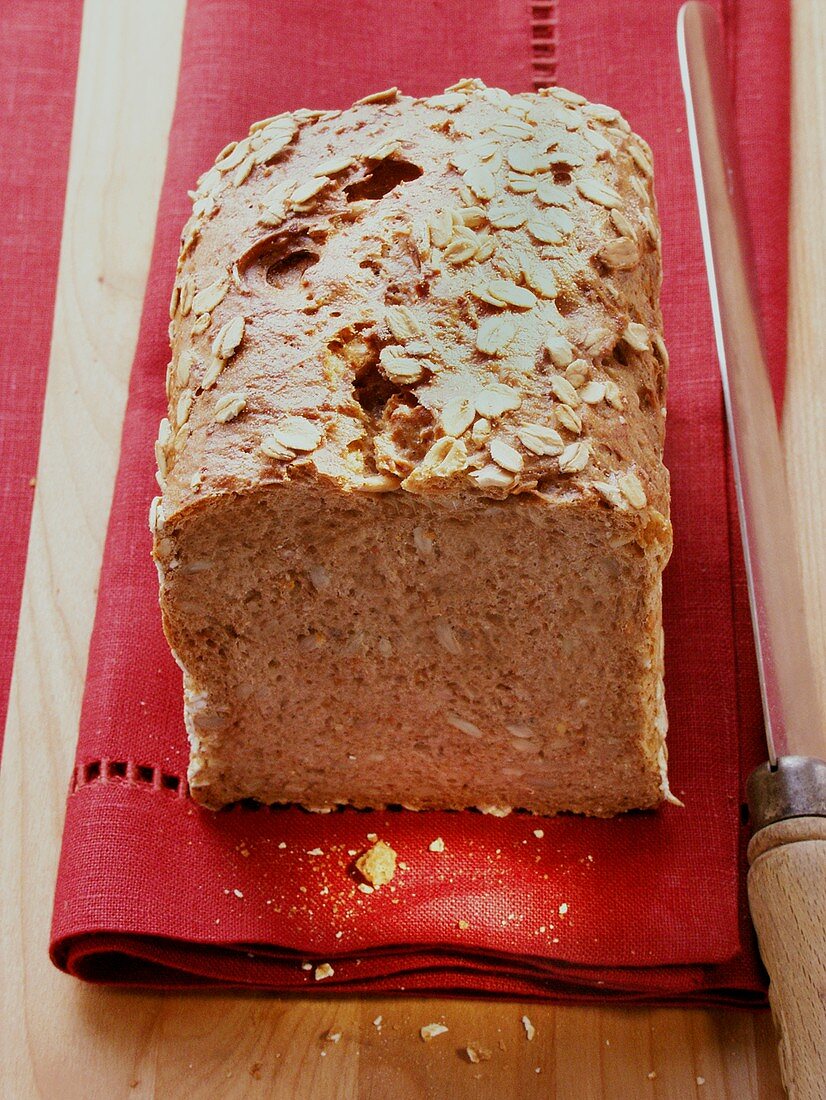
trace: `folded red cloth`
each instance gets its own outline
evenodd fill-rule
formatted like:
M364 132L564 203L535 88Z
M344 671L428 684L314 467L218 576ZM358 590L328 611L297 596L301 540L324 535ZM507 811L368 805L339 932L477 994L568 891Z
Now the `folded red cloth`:
M286 0L275 11L248 0L189 0L176 114L106 552L56 897L51 951L55 964L87 980L173 987L227 985L285 990L472 991L524 998L647 1000L672 1003L761 1000L764 989L743 904L742 776L764 751L736 525L727 478L726 437L676 61L676 2L462 0L344 5ZM664 243L666 331L672 359L668 443L677 549L666 575L665 613L672 786L687 806L604 821L514 815L504 821L471 813L353 812L314 816L297 809L239 808L215 815L197 808L187 797L180 679L161 632L145 516L153 490L152 441L164 410L163 375L168 356L166 308L191 182L226 141L244 132L252 119L300 105L334 107L393 83L414 94L432 93L469 73L516 91L552 79L620 109L654 147ZM734 69L747 185L760 219L757 258L774 364L783 363L788 152L788 13L785 0L741 0L724 4ZM372 895L359 891L353 859L368 846L371 833L391 843L402 862L393 882ZM313 967L323 961L334 969L319 985ZM428 848L436 836L444 839L443 853Z
M47 374L79 47L82 0L55 5L38 0L18 0L0 7L0 90L0 130L3 146L0 162L0 240L3 259L0 265L0 300L3 304L3 336L0 347L0 526L2 537L4 578L0 590L0 752L2 747L28 541L41 420Z

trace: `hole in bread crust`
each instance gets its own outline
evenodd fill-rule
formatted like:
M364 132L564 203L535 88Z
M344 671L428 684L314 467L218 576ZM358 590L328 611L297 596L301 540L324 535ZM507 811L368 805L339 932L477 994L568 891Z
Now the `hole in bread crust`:
M381 419L385 408L392 397L409 393L407 388L390 381L380 367L380 342L373 333L366 331L367 323L357 323L340 331L337 337L328 344L329 351L341 361L342 368L351 373L353 397L369 417L377 421Z
M290 252L269 264L265 275L267 283L276 288L281 289L288 285L300 282L307 270L318 262L320 258L318 254L305 248L299 248L294 251Z
M401 184L420 178L424 171L418 166L407 161L389 158L380 162L370 169L367 175L344 188L348 203L365 199L372 200L380 199Z
M392 396L405 392L403 388L392 382L379 370L378 356L357 371L353 385L353 391L356 400L368 415L375 419L379 419Z
M612 352L613 359L619 364L624 367L628 367L628 357L626 349L622 345L620 342L614 348Z
M314 241L304 233L293 230L284 230L268 234L252 244L237 261L239 274L247 286L259 292L301 290L307 287L310 281L306 276L307 271L322 259L321 242Z

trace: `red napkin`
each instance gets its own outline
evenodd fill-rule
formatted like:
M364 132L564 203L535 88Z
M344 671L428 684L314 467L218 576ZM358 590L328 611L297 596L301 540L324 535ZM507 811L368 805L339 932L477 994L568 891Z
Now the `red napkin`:
M676 2L472 0L338 3L286 0L275 9L246 0L189 0L176 114L102 577L54 911L52 957L57 965L87 980L166 987L232 985L279 990L483 992L521 998L642 1000L673 1003L762 1000L764 988L743 904L743 775L764 754L736 525L728 483L725 431L676 60ZM551 79L620 108L654 147L664 242L666 331L672 359L668 444L677 548L666 576L665 606L672 785L687 806L604 821L514 815L502 821L472 813L341 812L322 817L294 809L238 808L217 815L197 808L187 797L180 678L161 633L146 517L154 489L152 443L164 409L167 303L190 186L224 142L245 131L250 120L301 105L335 107L394 82L412 94L434 93L467 73L516 91ZM780 375L784 349L788 148L788 13L785 0L730 0L724 5L736 83L746 180L760 230L756 251L773 361ZM391 843L402 864L392 883L370 896L358 891L352 860L369 846L371 833ZM321 962L334 969L326 979L313 972ZM444 838L444 852L428 850L436 837Z
M3 552L3 583L0 587L0 751L2 746L25 565L44 395L46 384L76 77L82 6L81 0L54 5L42 0L17 0L0 6L0 132L3 136L0 163L0 247L0 300L3 304L3 337L0 343L0 520Z

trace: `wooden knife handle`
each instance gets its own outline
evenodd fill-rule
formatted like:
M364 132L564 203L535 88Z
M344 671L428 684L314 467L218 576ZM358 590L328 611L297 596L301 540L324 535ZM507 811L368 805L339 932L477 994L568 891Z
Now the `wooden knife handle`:
M748 891L752 919L757 932L762 957L770 978L769 998L778 1033L778 1045L782 1078L790 1100L823 1100L826 1095L826 816L792 817L765 826L753 836L748 849L749 864Z

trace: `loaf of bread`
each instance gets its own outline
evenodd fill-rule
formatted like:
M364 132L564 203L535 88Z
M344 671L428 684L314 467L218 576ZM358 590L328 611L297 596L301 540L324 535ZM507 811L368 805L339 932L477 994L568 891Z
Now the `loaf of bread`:
M165 632L184 675L185 719L191 744L190 789L195 800L213 809L242 798L327 810L339 804L598 814L655 806L667 797L660 576L670 552L669 485L662 458L667 357L661 334L659 239L649 149L616 111L559 88L516 95L464 79L443 94L416 100L389 89L342 111L298 111L257 122L240 142L227 145L193 191L171 303L169 409L156 446L161 492L150 513Z

